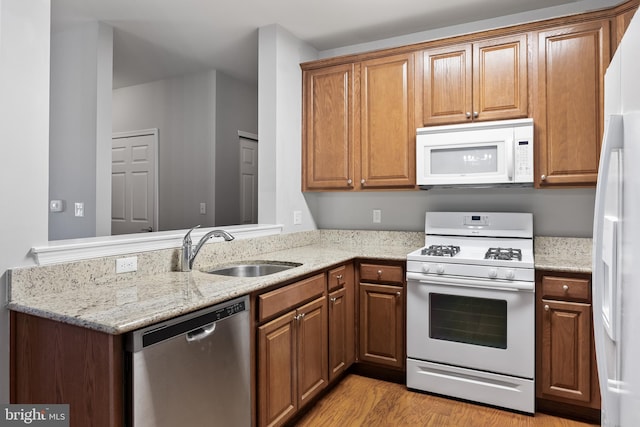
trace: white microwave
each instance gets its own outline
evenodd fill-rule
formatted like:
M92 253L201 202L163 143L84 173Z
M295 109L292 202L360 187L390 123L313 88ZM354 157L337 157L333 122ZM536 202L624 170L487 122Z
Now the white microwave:
M522 186L533 186L533 142L534 131L532 118L454 125L426 127L417 129L417 143L416 159L417 185L421 188L469 186L474 187L507 186L515 185Z

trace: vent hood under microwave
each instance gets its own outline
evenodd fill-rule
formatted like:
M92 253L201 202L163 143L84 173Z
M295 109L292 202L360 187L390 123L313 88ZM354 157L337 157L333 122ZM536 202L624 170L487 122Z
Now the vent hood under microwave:
M533 186L534 130L532 118L522 119L417 128L416 149L416 162L417 184L422 190L437 187L485 187L508 186Z

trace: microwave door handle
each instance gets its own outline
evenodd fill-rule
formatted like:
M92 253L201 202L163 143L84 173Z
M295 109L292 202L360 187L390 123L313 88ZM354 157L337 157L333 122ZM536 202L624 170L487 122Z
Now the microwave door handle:
M513 183L514 177L514 145L513 147L514 141L512 140L507 140L506 143L507 172L508 176L508 181Z

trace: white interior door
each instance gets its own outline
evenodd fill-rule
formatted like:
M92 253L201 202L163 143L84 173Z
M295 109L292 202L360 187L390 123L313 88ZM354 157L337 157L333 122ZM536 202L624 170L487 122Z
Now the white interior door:
M157 163L158 129L118 133L112 135L112 216L111 229L113 235L155 231L158 227L157 202Z
M240 142L240 200L241 224L254 224L258 222L258 147L257 135L255 138L247 136L239 136Z

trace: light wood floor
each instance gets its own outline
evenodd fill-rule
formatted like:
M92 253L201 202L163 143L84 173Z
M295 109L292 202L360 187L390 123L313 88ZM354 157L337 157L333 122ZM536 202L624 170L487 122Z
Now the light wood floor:
M317 427L328 426L350 427L354 426L381 427L421 426L474 427L514 426L519 427L549 426L558 427L585 427L594 425L538 413L533 416L524 415L479 405L438 397L423 393L408 391L404 385L381 381L357 375L351 374L340 382L301 419L294 425L298 427Z

